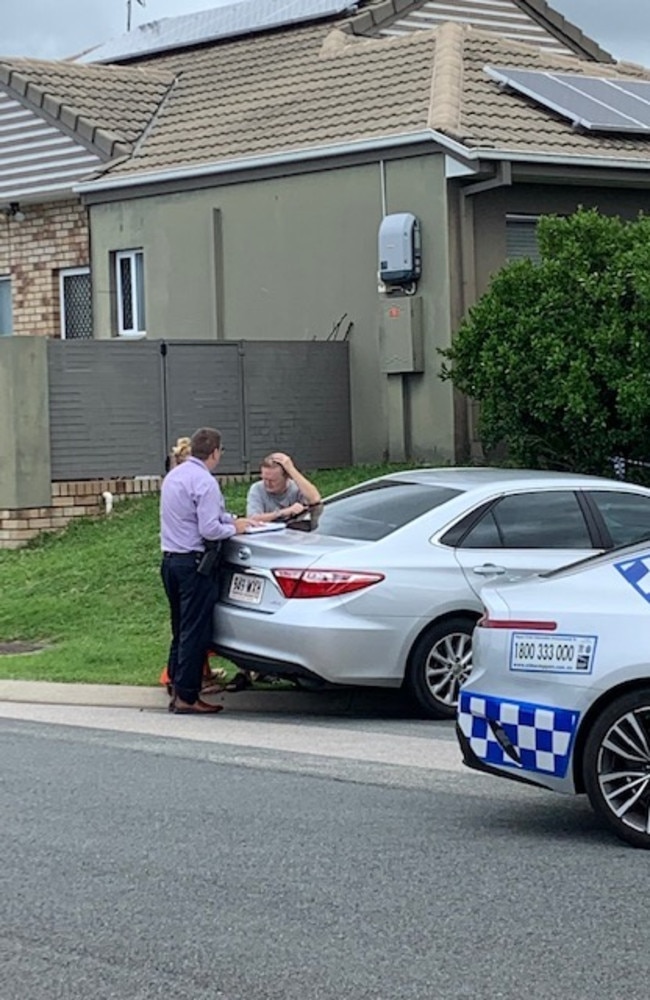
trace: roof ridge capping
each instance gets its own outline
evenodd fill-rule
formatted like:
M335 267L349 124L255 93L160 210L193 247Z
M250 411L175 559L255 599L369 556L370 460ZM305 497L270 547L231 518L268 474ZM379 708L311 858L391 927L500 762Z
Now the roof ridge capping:
M520 10L545 29L548 33L574 50L577 56L586 57L593 61L608 63L615 62L614 57L586 35L582 30L567 19L544 0L511 0ZM366 4L357 13L352 15L341 25L342 29L355 35L375 34L389 24L424 6L429 0L366 0Z
M464 65L463 54L466 34L473 30L471 26L452 22L445 22L436 29L436 39L434 63L432 74L427 124L429 128L456 136L461 136L461 117Z

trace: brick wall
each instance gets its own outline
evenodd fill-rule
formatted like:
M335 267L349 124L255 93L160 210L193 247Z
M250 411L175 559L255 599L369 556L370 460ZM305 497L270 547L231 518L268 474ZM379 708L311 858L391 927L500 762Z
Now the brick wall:
M0 509L0 549L18 549L43 532L51 532L65 528L74 518L105 515L104 492L111 492L114 502L127 497L160 492L161 476L153 476L130 479L113 479L52 483L52 501L50 506L18 509Z
M0 219L0 275L12 277L12 289L13 333L19 335L60 336L59 270L66 268L89 266L89 241L87 211L75 200L20 206L26 217L20 222L10 216Z
M52 483L52 501L51 506L14 509L0 509L0 549L19 549L43 532L52 532L66 528L74 518L107 516L103 493L111 492L114 504L127 497L156 493L160 491L163 476L147 476L145 477L63 482ZM248 475L219 476L219 484L250 482L252 477Z

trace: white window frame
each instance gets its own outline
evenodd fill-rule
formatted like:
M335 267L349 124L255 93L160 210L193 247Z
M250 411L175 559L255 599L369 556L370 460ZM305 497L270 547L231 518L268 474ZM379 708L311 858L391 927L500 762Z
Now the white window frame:
M10 274L0 274L0 282L5 283L9 289L9 307L10 329L7 331L0 330L0 336L11 336L13 333L13 321L12 298L12 279Z
M126 338L140 338L146 336L146 324L144 298L144 254L142 249L127 250L115 252L115 271L117 306L117 330L118 336ZM129 262L129 276L134 326L125 327L124 314L124 302L123 298L124 290L122 279L122 264L125 260ZM141 262L138 270L138 258ZM137 276L140 270L141 279Z
M67 268L59 270L59 291L60 313L60 333L61 339L66 339L66 327L65 306L64 285L66 277L71 277L77 275L90 275L90 267L78 267L76 268Z

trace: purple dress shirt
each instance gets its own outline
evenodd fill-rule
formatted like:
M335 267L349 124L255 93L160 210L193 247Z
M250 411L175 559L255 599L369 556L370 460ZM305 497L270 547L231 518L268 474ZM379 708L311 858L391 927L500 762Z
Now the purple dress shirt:
M201 460L194 457L190 457L172 469L165 477L162 484L160 502L161 550L172 552L204 551L204 540L224 540L236 534L233 515L226 511L224 499L218 483Z

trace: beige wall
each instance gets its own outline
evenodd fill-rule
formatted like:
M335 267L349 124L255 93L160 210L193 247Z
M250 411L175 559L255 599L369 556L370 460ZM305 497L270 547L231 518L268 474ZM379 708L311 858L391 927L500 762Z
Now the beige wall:
M388 448L390 409L386 376L379 373L379 296L377 288L377 234L382 215L381 164L371 163L196 191L92 206L91 219L96 336L109 337L115 332L111 308L111 252L142 247L145 253L145 282L148 336L156 338L295 339L325 339L345 313L339 335L353 322L349 338L351 358L353 445L355 462L380 460ZM437 155L385 163L385 188L387 212L413 212L422 222L423 274L418 291L423 299L425 374L405 376L405 425L410 457L450 459L453 453L453 417L450 387L436 379L439 365L436 347L448 344L450 335L444 160Z

